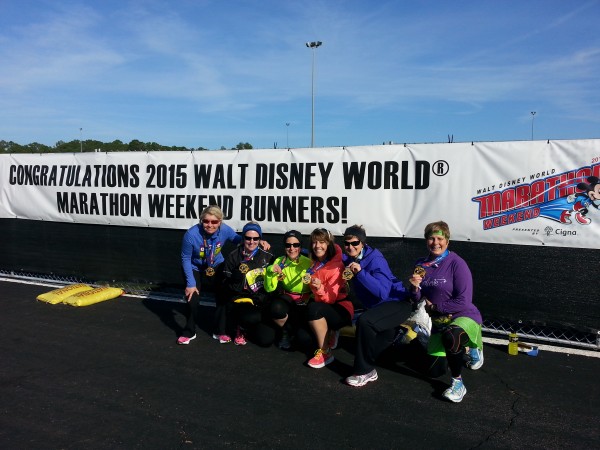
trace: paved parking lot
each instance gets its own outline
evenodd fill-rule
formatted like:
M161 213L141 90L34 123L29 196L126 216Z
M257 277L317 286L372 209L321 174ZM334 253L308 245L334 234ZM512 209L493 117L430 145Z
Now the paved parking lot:
M0 346L0 447L9 449L209 448L352 448L363 449L414 448L437 449L460 448L600 448L600 389L597 379L600 368L600 359L541 351L537 357L507 355L504 345L485 345L485 365L477 372L465 370L464 377L468 393L461 404L452 404L438 397L449 379L427 380L412 372L401 362L388 361L385 368L378 369L380 379L361 388L350 388L341 381L351 372L353 338L341 338L341 348L335 350L336 361L320 370L305 367L305 354L249 345L242 347L219 344L209 336L211 308L204 308L203 329L189 347L174 344L183 320L179 304L125 297L86 307L45 304L34 299L48 287L1 281L0 288L2 319Z

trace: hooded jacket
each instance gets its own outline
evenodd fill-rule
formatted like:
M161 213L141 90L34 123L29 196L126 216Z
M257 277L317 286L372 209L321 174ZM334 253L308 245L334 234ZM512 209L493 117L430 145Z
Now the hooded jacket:
M363 248L362 257L358 262L362 269L350 280L351 286L364 308L368 309L384 302L405 300L408 296L408 292L404 287L401 281L396 278L392 272L385 258L380 251L365 244ZM344 253L343 258L344 267L356 260Z
M317 289L310 285L314 300L318 302L322 302L330 304L338 303L349 311L352 318L354 314L354 308L351 301L346 299L348 295L347 281L342 278L342 273L345 267L342 261L342 251L339 245L335 244L335 254L331 260L327 261L325 265L319 268L311 277L321 279L321 286ZM319 267L319 262L317 261L312 263L315 268Z

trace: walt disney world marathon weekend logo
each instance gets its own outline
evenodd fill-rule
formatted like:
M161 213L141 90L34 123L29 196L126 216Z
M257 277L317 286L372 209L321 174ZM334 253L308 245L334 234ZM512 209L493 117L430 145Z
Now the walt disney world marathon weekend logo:
M519 184L525 181L525 177L498 185L506 189L490 192L495 186L477 191L485 194L472 198L472 201L478 203L478 218L483 224L483 229L487 230L517 223L541 217L556 221L562 224L571 224L588 225L593 221L588 215L598 214L600 206L600 163L564 172L559 174L554 174L554 170L531 175L529 184Z

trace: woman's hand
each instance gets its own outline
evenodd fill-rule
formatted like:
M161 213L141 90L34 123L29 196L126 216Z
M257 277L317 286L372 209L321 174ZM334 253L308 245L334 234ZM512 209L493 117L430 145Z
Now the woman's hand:
M315 289L315 290L319 290L322 285L322 284L321 280L315 277L314 276L311 280L311 287Z
M282 273L282 269L281 268L278 264L274 264L271 269L273 273L277 274L281 274Z
M196 288L198 287L186 287L185 290L185 296L188 303L190 302L193 295L195 294L199 295L199 290Z
M351 270L354 275L355 273L355 275L362 270L361 265L356 262L352 262L346 267Z
M430 315L434 312L435 308L435 305L431 304L433 303L427 299L425 299L425 308L426 312Z
M270 244L266 241L265 240L261 240L260 242L259 240L259 244L263 250L267 251L271 248Z
M419 275L415 274L414 274L409 278L409 282L413 288L413 291L418 291L416 290L420 289L420 285L423 279L423 277Z

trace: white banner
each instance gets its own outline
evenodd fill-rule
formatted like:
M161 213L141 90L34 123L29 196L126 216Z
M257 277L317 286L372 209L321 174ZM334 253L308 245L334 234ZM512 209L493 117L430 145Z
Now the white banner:
M198 214L206 206L217 203L222 207L228 224L239 230L250 220L260 222L265 233L283 233L292 228L309 234L315 227L325 227L339 236L348 225L363 224L369 236L421 238L425 224L442 219L450 225L453 239L468 241L589 248L600 248L600 140L576 140L402 145L312 149L129 153L15 154L0 156L0 217L95 224L185 229L198 222Z

